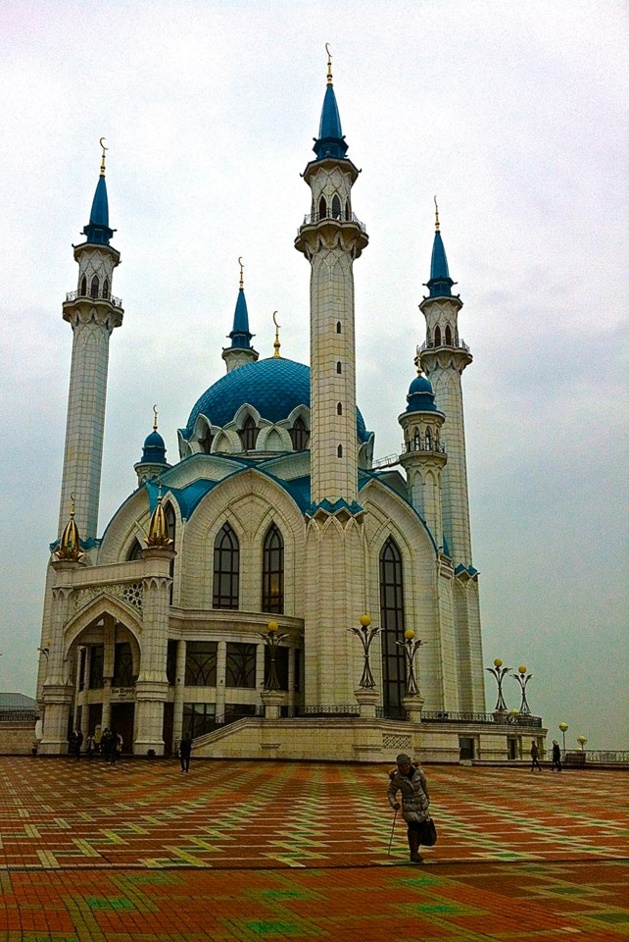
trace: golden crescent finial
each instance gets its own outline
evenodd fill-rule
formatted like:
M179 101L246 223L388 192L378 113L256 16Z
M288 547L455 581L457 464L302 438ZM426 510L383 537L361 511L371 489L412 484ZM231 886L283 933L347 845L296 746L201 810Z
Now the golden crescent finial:
M103 142L106 140L103 136L99 139L99 143L102 149L101 165L100 172L100 176L105 176L105 154L108 149Z
M154 416L153 431L156 432L158 428L158 412L156 404L154 404L153 407Z
M438 232L440 231L440 225L439 220L438 207L436 195L434 196L435 210L435 231Z
M328 58L327 69L327 82L328 86L333 84L332 79L332 62L331 64L332 56L329 47L329 43L325 43L325 47Z
M74 518L75 514L75 497L74 493L71 493L70 498L70 514L71 518Z
M279 326L281 326L277 323L276 316L279 311L274 311L272 317L276 330L275 329L274 352L274 357L278 358L280 356L279 349L280 351L279 330Z
M240 280L239 285L240 289L243 289L244 285L243 276L244 266L242 261L242 257L238 257L238 261L240 268Z

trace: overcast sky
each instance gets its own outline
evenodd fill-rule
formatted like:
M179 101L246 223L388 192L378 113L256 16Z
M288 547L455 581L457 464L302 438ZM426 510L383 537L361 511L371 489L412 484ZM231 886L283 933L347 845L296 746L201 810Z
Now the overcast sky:
M363 171L354 188L353 208L367 226L371 242L356 266L358 401L380 457L398 451L402 436L396 417L404 410L416 346L426 335L419 308L429 270L436 193L450 270L464 303L458 324L475 360L463 375L474 564L480 570L485 664L525 665L533 672L528 702L558 739L557 723L568 722L567 745L584 733L591 748L629 748L627 609L627 182L627 5L621 2L487 2L483 0L299 2L187 2L168 0L37 2L4 0L0 9L0 438L2 449L0 528L0 689L33 695L48 544L56 537L72 332L61 316L62 299L77 286L71 243L80 243L98 177L101 135L106 138L110 220L122 258L112 289L125 305L124 325L112 335L100 529L135 485L134 469L157 402L170 460L177 460L177 433L200 394L225 372L220 353L231 325L238 287L238 256L243 256L250 324L260 356L272 355L272 312L278 309L283 355L307 363L309 267L292 243L311 196L300 175L311 156L325 87L325 42L332 48L335 89L350 158ZM517 681L506 680L508 706L519 705ZM488 686L488 709L495 703L495 687Z

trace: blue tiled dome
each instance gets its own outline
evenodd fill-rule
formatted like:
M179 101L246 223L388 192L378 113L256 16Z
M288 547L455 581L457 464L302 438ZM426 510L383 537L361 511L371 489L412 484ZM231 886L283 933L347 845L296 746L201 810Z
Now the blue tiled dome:
M407 405L406 412L433 411L438 411L434 403L435 396L432 385L429 379L423 375L419 375L411 382L407 398Z
M166 450L165 443L162 437L157 431L154 431L147 436L144 442L143 449L142 462L165 463L165 458Z
M257 409L261 417L275 423L287 419L290 413L299 405L310 406L310 367L282 357L272 357L243 365L232 370L210 387L200 398L191 411L186 428L183 432L185 438L189 438L199 415L204 414L214 426L223 427L233 420L235 415L243 404L248 403ZM361 412L357 409L357 435L362 442L369 438Z

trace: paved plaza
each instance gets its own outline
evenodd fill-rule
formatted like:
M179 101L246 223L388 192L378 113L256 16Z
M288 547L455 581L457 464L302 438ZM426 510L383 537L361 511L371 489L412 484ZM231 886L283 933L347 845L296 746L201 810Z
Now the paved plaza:
M570 938L611 942L629 937L629 855L628 772L586 770L531 773L528 768L426 767L439 839L435 847L423 850L425 865L408 863L404 827L398 820L388 855L393 815L385 796L388 766L232 761L193 761L189 775L180 774L178 761L124 760L115 768L93 760L0 757L0 942L156 942L318 940L350 942L468 942L485 939L546 941Z

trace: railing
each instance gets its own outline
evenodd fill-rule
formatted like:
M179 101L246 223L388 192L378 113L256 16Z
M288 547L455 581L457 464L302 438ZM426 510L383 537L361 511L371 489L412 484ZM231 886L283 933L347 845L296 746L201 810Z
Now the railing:
M0 723L11 722L35 722L39 715L38 710L30 710L10 710L0 711Z
M359 226L360 230L366 233L366 227L353 212L349 214L342 212L333 215L331 212L325 214L321 214L317 213L308 214L304 216L303 225L314 225L324 220L331 219L341 223L346 222L351 222Z
M421 718L422 722L437 722L474 723L493 724L540 728L542 727L542 718L526 714L511 715L511 714L482 713L461 711L422 711Z
M354 704L345 704L337 705L323 704L325 705L318 704L303 706L296 713L296 715L317 717L332 716L358 716L360 712L359 704Z
M376 469L381 468L389 467L395 465L399 463L399 455L395 453L376 460L372 462L372 468Z
M114 307L122 309L122 300L112 295L109 295L105 297L93 297L87 294L82 294L78 291L75 291L66 293L66 302L70 302L75 300L80 297L84 297L89 300L97 301L102 300L106 301Z
M438 345L431 341L425 341L420 345L418 353L421 353L428 349L436 349L440 347L452 347L465 350L467 352L471 351L469 347L461 338L461 340L448 343L443 342Z
M588 750L583 753L579 752L575 753L577 755L585 754L585 762L590 763L606 764L629 765L629 751L601 750Z
M417 439L413 439L407 442L403 442L401 446L402 453L407 453L420 451L444 454L446 453L445 445L439 441L422 439L421 437Z

